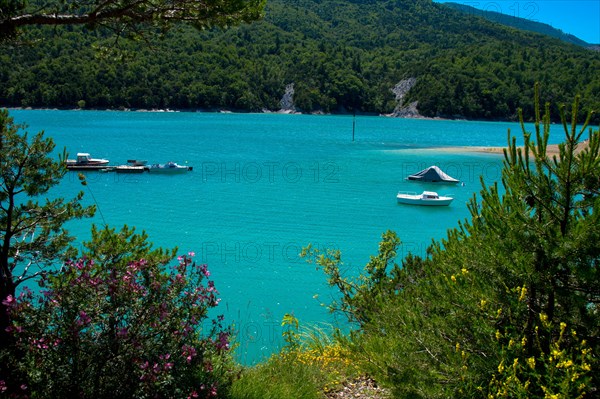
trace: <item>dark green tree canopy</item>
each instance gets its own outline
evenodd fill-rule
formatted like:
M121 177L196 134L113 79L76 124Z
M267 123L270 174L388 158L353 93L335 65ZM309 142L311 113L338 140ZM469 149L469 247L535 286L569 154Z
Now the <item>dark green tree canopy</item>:
M45 138L42 131L31 137L26 132L22 132L25 126L14 123L7 110L0 110L0 298L4 301L10 296L14 297L17 287L24 282L51 271L51 267L62 257L72 238L62 226L69 220L90 216L95 212L95 207L86 207L81 204L83 192L77 193L71 201L61 198L40 200L52 187L56 186L67 171L64 162L66 154L58 159L51 158L55 145L51 138ZM8 321L4 302L0 306L0 349L6 342L4 335Z
M0 0L0 39L12 38L20 28L30 25L71 25L106 26L111 28L118 34L152 28L168 29L173 23L180 22L188 23L197 28L216 26L224 27L242 22L248 22L260 18L264 4L264 0L160 0L156 1L146 0L104 0L46 1L33 0L29 2L21 0Z
M268 0L263 20L226 29L207 29L200 31L181 22L149 45L133 40L120 40L117 47L126 57L112 57L110 53L97 50L115 48L115 35L104 29L91 30L86 26L31 26L23 30L18 41L36 44L31 46L0 46L0 105L10 107L116 109L164 109L252 111L279 110L287 85L294 83L293 101L296 110L306 113L356 112L376 115L393 113L399 104L392 90L400 81L415 77L415 86L405 95L403 106L416 102L419 113L424 117L518 120L517 108L522 108L526 117L533 119L533 84L538 81L542 85L541 102L571 102L579 92L586 107L600 109L600 82L595 71L600 70L600 53L537 34L512 29L464 14L430 1L356 1ZM559 121L558 114L553 113L554 121Z

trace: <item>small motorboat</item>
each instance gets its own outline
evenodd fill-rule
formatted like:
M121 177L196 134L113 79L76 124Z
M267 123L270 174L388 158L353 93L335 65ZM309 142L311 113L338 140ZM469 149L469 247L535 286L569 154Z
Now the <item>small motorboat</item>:
M129 174L136 173L143 173L148 168L142 165L119 165L114 168L115 172L118 173L125 173Z
M168 162L164 164L153 164L145 168L151 173L156 173L171 174L184 173L193 169L188 166L180 165L174 162Z
M67 169L72 170L98 170L105 169L109 163L109 160L105 159L101 159L91 158L90 153L77 153L77 156L75 160L69 159L66 160L66 165Z
M128 174L137 173L142 173L150 169L147 165L146 167L147 161L143 160L127 160L127 164L116 166L114 170L118 173L124 173Z
M397 202L403 204L415 205L434 206L448 206L453 200L453 198L449 196L439 196L438 193L430 191L425 191L420 194L405 192L399 192L397 195Z

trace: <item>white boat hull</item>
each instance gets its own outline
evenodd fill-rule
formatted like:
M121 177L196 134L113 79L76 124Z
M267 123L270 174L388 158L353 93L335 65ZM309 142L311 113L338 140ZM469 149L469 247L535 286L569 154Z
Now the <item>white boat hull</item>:
M410 193L397 193L397 202L403 204L425 206L448 206L453 201L453 197L443 196L438 196L437 193L429 192L423 192L422 194Z
M171 174L176 174L185 173L192 169L188 166L184 166L173 163L168 163L170 164L158 165L156 164L146 168L150 173Z
M66 160L66 165L67 169L72 170L97 170L102 169L108 166L110 160L104 159L99 159L91 158L89 153L78 153L76 159L70 159Z

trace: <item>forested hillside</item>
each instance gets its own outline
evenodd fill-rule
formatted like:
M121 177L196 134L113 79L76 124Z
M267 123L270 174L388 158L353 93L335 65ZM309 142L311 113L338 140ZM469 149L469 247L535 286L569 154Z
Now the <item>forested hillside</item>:
M444 4L462 12L483 17L489 20L505 25L519 29L535 32L560 39L566 42L579 45L580 46L593 48L595 44L586 42L571 34L566 33L559 29L555 28L548 24L495 11L494 3L490 3L490 10L481 10L465 4L447 2ZM532 16L537 9L534 6L529 9L524 5L524 10L529 12Z
M294 83L294 105L299 112L352 112L382 114L392 113L399 103L391 89L401 80L414 76L416 83L404 100L404 105L415 101L422 116L479 119L513 119L519 106L525 109L525 115L532 115L533 84L540 81L543 101L570 101L577 93L582 95L584 104L600 110L600 54L541 35L515 30L428 0L397 0L383 1L361 0L269 0L263 21L224 30L197 31L184 27L168 33L164 39L149 42L118 40L109 32L82 28L38 29L27 31L18 44L0 46L0 106L116 108L227 109L239 111L278 110L287 85Z

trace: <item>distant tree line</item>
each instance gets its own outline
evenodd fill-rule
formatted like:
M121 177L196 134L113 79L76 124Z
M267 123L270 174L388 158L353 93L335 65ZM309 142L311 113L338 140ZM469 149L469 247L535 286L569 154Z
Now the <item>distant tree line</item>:
M363 1L319 2L308 0L274 0L267 3L263 21L226 30L215 29L199 31L182 26L147 46L133 40L115 40L113 32L71 26L58 29L30 28L23 33L20 46L13 43L0 47L0 105L21 107L156 108L254 111L277 110L287 84L295 83L295 106L302 112L353 112L377 114L391 113L397 105L391 88L402 79L416 77L417 83L405 101L418 101L418 109L422 116L479 119L516 119L518 106L531 116L534 81L542 86L541 101L572 101L575 92L581 94L582 102L592 108L600 107L600 81L596 73L600 68L600 54L550 38L504 27L432 2L399 0L367 4Z

